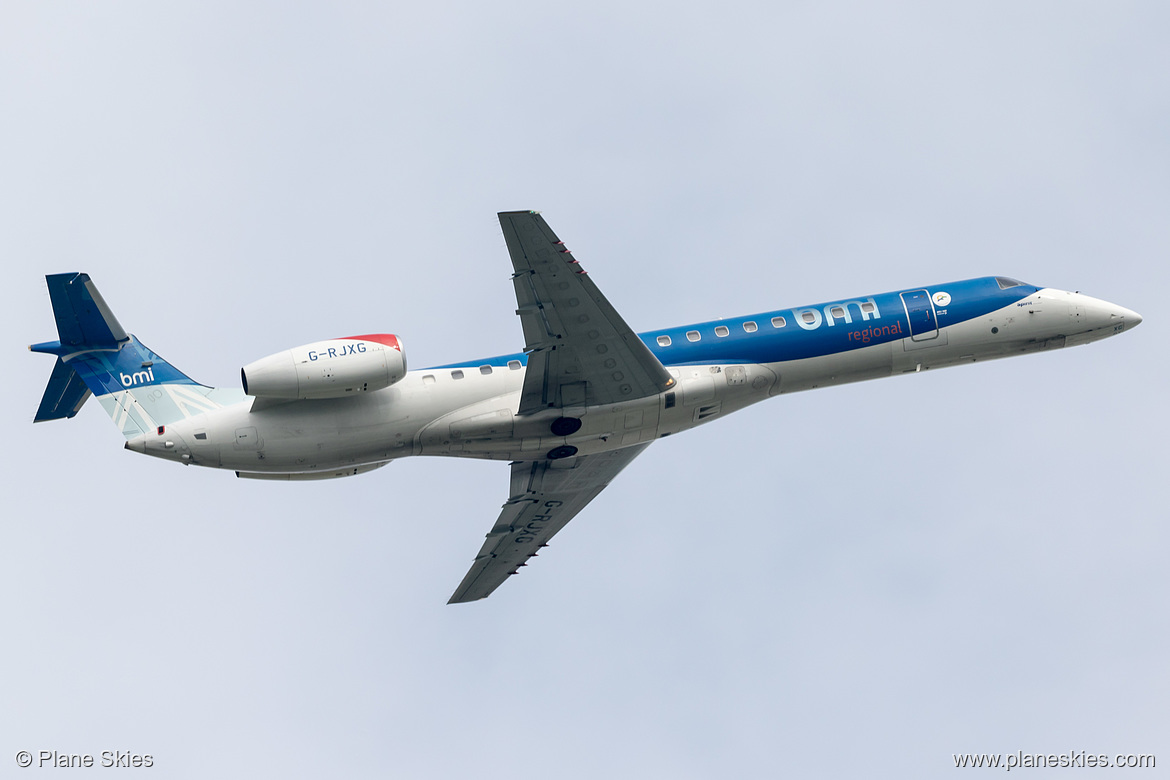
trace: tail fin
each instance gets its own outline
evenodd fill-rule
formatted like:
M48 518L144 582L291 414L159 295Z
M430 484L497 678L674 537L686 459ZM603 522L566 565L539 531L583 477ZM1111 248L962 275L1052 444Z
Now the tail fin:
M29 350L58 356L34 422L73 417L92 393L128 439L182 419L206 412L243 398L242 391L222 391L198 384L156 354L123 329L86 273L70 273L46 276L60 340L31 345Z

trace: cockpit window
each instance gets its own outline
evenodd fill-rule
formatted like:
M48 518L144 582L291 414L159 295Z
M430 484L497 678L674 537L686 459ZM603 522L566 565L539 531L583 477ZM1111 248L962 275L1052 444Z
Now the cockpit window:
M1008 289L1017 286L1022 286L1024 283L1014 279L1005 277L996 277L996 281L1001 289Z

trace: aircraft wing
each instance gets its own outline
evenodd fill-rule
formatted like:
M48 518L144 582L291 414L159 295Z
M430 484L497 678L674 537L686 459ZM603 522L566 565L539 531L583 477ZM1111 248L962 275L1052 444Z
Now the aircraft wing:
M609 452L554 461L547 460L512 463L510 495L474 562L448 603L461 603L485 598L536 554L563 527L610 483L618 473L650 444L646 443Z
M528 362L518 410L520 416L549 408L570 408L613 403L657 394L675 383L672 377L616 311L540 215L531 211L499 213L499 219L515 271L513 276Z

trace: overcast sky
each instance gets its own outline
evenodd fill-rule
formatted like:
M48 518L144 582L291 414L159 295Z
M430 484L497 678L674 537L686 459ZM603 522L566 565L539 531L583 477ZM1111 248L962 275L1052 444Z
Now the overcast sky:
M1165 298L1170 220L1170 13L1165 3L300 3L0 2L0 257L4 260L3 517L0 530L0 777L44 774L15 768L17 750L152 754L154 777L634 778L945 777L956 753L1155 753L1160 777L1170 768L1170 677ZM88 271L125 327L200 382L236 387L241 364L301 344L346 333L397 332L414 367L518 351L523 343L496 211L538 208L631 325L639 331L994 273L1087 293L1141 312L1141 329L1088 347L782 397L650 448L522 574L481 603L445 606L507 497L505 464L414 458L350 480L268 485L134 455L93 400L72 421L30 424L53 361L24 347L57 337L43 275Z

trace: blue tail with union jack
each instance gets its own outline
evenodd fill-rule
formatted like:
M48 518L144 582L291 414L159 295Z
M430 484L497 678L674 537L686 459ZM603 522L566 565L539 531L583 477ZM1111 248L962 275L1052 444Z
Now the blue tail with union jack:
M241 398L243 392L210 388L195 382L124 330L86 273L67 273L46 276L59 337L57 341L30 345L30 351L55 355L57 359L34 422L74 417L90 396L94 395L128 440L182 419L206 412Z

